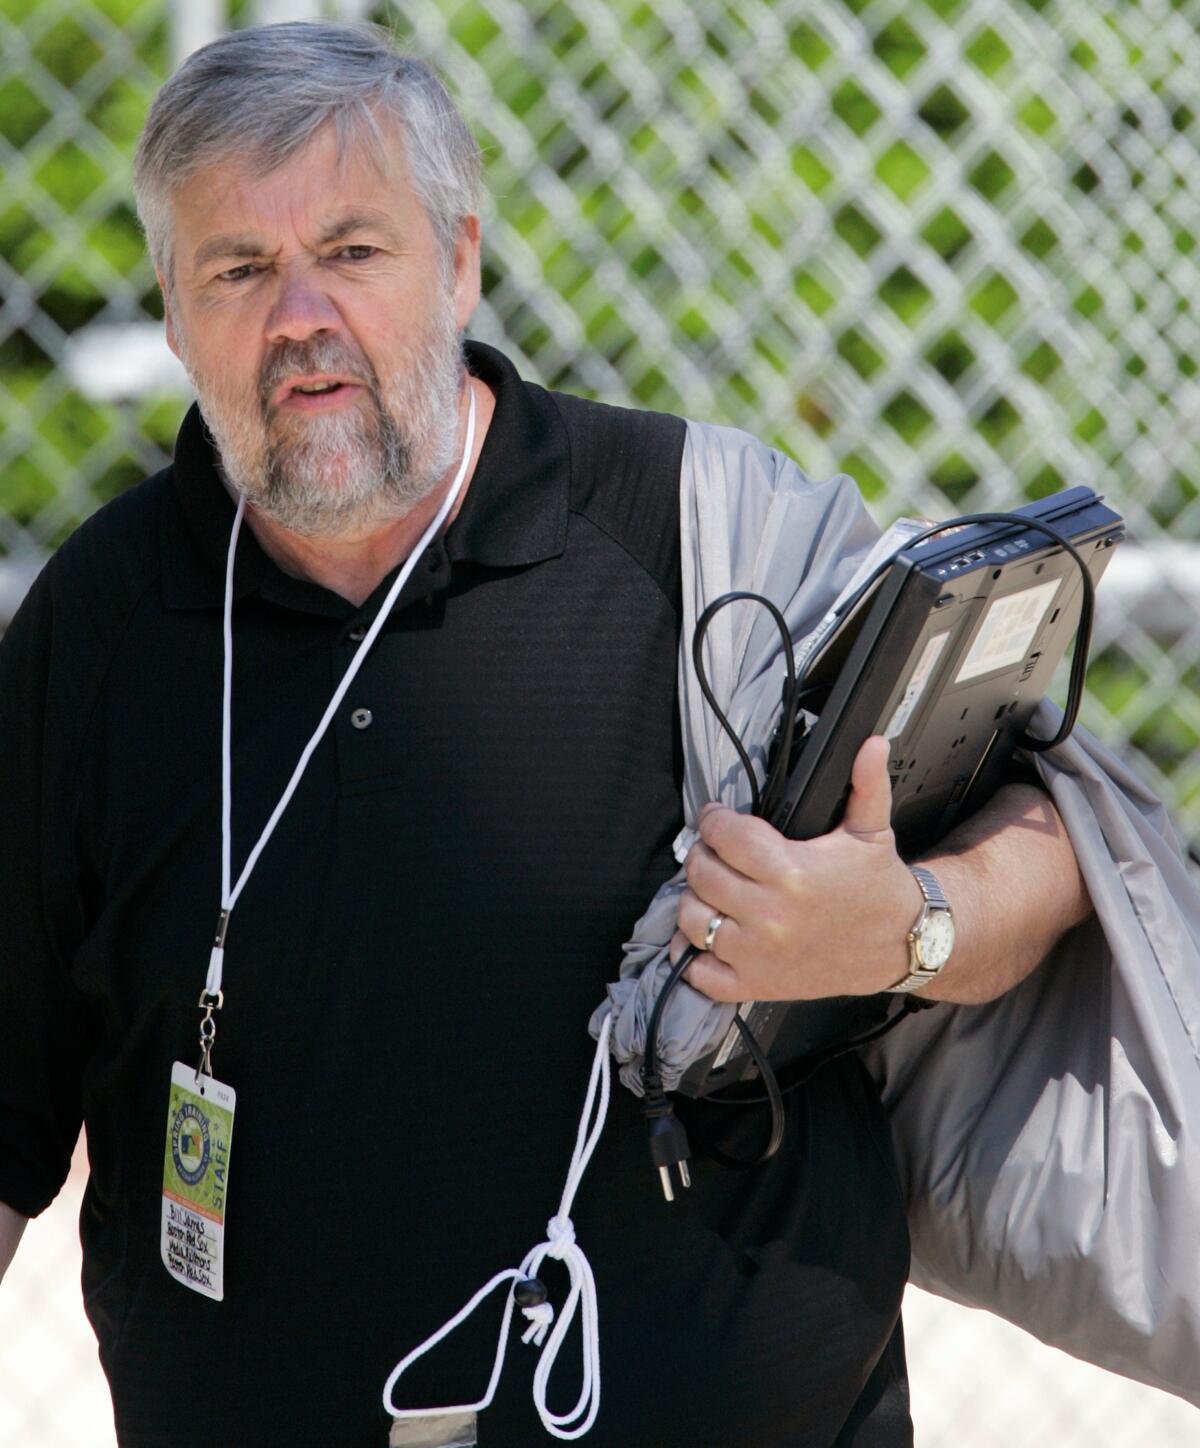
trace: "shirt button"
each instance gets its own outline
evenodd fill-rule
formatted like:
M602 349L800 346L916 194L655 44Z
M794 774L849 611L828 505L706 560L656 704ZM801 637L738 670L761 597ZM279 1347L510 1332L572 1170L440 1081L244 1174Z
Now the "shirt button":
M360 641L366 636L367 628L363 626L357 626L349 631L348 636L349 640L356 642Z
M360 730L364 730L372 725L373 719L373 715L371 710L366 708L356 708L351 715L351 722L354 728Z

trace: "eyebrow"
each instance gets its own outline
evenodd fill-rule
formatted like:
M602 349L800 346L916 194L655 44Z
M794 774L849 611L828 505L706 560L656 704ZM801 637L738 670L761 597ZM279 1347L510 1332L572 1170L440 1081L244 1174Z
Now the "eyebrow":
M317 246L327 246L357 231L372 230L395 245L401 244L401 237L384 213L371 210L359 210L349 212L328 223L318 236ZM257 237L249 233L222 234L209 238L198 247L193 260L193 269L197 270L216 259L235 258L258 258L267 255L267 249Z
M342 239L347 235L359 230L374 230L390 241L398 244L401 240L400 233L395 230L386 214L369 209L363 209L347 213L327 226L318 239L318 245L326 245Z
M218 258L232 258L259 257L264 255L265 249L252 235L230 235L226 234L209 238L197 249L193 261L193 269L198 270L207 263Z

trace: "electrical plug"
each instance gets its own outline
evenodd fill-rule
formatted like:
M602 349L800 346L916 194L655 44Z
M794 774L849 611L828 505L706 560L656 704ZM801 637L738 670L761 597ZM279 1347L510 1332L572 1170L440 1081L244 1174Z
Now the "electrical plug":
M689 1188L691 1184L688 1162L691 1154L687 1132L655 1077L656 1084L648 1083L642 1110L647 1120L650 1156L657 1170L666 1201L673 1202L674 1196L671 1168L677 1167L682 1188Z

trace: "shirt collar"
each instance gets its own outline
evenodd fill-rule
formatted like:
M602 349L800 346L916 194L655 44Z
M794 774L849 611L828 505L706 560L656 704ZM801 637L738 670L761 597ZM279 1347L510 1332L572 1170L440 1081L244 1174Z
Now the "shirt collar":
M493 347L468 341L465 348L468 369L491 388L496 398L495 411L461 509L444 537L444 549L451 563L468 562L490 567L526 566L559 555L565 549L570 488L570 453L566 432L553 399L544 390L523 381L510 361ZM223 600L226 553L236 507L216 470L216 446L195 403L186 414L176 440L172 472L172 505L164 510L162 553L165 602L173 608L218 608ZM235 565L234 598L260 590L285 603L336 598L317 586L288 579L262 551L248 528L241 531ZM394 574L379 585L385 590Z

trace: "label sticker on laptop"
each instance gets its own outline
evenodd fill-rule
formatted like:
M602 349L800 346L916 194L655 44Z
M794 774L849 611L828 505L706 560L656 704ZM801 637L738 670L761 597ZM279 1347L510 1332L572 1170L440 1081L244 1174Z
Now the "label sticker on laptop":
M910 677L905 691L883 733L888 739L895 739L902 733L918 704L932 676L936 664L941 655L950 636L949 630L929 638Z
M997 599L989 607L974 641L954 681L960 683L1023 661L1058 590L1061 580L1055 579Z
M205 1074L197 1086L195 1068L176 1061L172 1069L165 1142L160 1247L162 1260L168 1272L184 1286L220 1302L223 1298L223 1235L226 1206L231 1136L236 1099L234 1089Z

